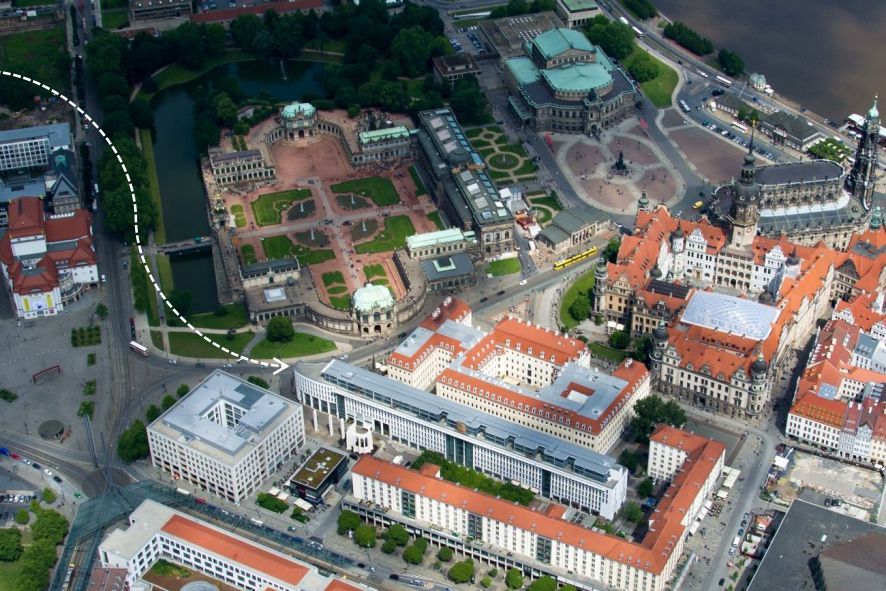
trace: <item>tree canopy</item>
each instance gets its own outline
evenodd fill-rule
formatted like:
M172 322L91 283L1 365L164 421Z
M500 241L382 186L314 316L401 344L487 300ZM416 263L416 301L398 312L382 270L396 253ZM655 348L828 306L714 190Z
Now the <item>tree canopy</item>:
M0 529L0 561L16 561L23 553L21 530L14 528Z
M371 548L375 546L377 541L377 533L375 528L365 524L360 524L354 531L354 542L358 545L365 548Z
M713 51L713 45L710 40L700 35L682 22L676 21L667 24L662 31L665 37L671 39L688 50L700 56L707 55Z
M721 67L726 74L732 76L737 76L743 73L745 65L741 57L734 52L722 48L718 53L717 59Z
M415 565L421 564L423 560L428 544L424 538L417 538L412 544L405 549L402 556L405 562Z
M288 342L293 340L295 333L290 317L278 316L271 319L268 324L266 330L266 336L269 341L280 342Z
M635 415L631 423L639 441L648 441L657 424L663 423L680 428L684 426L687 420L687 416L684 410L673 400L665 401L657 395L652 395L636 403L634 410Z
M546 575L534 580L526 589L526 591L557 591L557 583L554 578Z
M475 567L472 559L467 559L456 563L449 569L447 576L452 582L460 584L470 582L475 572Z
M524 580L521 571L515 568L512 568L507 571L505 578L506 586L510 589L518 589L522 587Z
M635 46L634 34L630 27L619 22L610 20L605 15L599 15L588 21L586 32L587 37L593 44L598 46L610 57L617 60L623 59L631 53Z
M352 511L348 510L342 510L337 519L337 531L339 535L346 535L348 531L354 531L361 523L359 515Z
M129 463L148 457L149 453L149 447L145 424L139 420L135 420L130 427L123 431L118 440L117 450L121 459Z
M394 523L390 526L386 532L385 536L387 540L392 540L399 546L406 546L409 540L409 534L403 525Z

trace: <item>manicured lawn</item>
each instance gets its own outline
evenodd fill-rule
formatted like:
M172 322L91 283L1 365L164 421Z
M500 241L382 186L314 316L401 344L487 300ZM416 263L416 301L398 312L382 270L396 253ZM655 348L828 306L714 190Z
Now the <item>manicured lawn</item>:
M156 257L157 268L161 287L165 293L171 293L174 288L174 281L171 266L171 262L167 254L157 254Z
M601 343L593 342L588 344L589 349L591 350L593 354L600 358L619 363L627 357L627 351L609 348Z
M528 158L528 154L521 144L508 144L506 145L499 146L499 151L510 153L519 157Z
M345 280L342 273L339 271L334 271L322 274L322 279L324 286L328 287L337 284L344 284Z
M192 324L198 328L215 329L234 329L244 327L248 322L248 317L245 305L238 303L224 305L220 308L227 312L223 315L217 315L213 312L193 315L189 319Z
M562 206L556 198L548 196L542 196L534 197L530 196L528 198L531 204L535 204L547 207L555 211L559 211L562 210Z
M671 106L672 102L671 96L678 81L677 72L653 56L649 55L650 59L658 66L658 75L652 80L645 82L640 85L643 92L657 108L665 108ZM640 48L636 46L634 50L623 62L626 66L641 52L646 53Z
M162 204L157 174L155 157L153 149L151 131L148 129L139 129L139 136L146 165L148 182L148 188L152 199L158 212L162 213ZM163 244L166 242L165 227L162 214L156 217L155 242L159 244Z
M365 265L363 270L367 280L371 281L375 277L381 277L386 278L387 276L385 271L383 265L379 264L373 264L369 265Z
M341 310L346 310L350 309L351 305L351 299L349 294L344 296L330 296L330 305L334 308Z
M396 249L405 247L406 237L416 234L415 229L409 217L404 215L385 218L385 230L375 238L369 242L356 245L355 249L358 254L365 254L391 251Z
M251 203L256 223L260 226L272 225L281 223L282 215L284 211L288 210L292 203L310 197L311 193L309 189L295 189L286 191L271 193L263 195Z
M20 578L25 565L20 558L18 561L10 562L0 561L0 589L12 590L16 588L16 581Z
M160 350L165 350L162 334L160 331L150 331L151 340L154 347Z
M495 276L501 276L520 272L522 268L521 264L518 258L511 258L488 262L486 269L486 273Z
M354 193L369 198L378 206L396 205L400 200L393 185L389 179L375 176L339 183L331 186L332 191L336 193Z
M55 89L69 95L70 81L67 67L59 67L67 57L64 29L60 25L50 29L22 32L0 37L0 65L5 69L15 70L18 64L26 64L30 67L35 78ZM31 87L36 95L41 91L35 87Z
M102 10L102 28L109 30L113 30L127 26L129 24L127 8L120 9Z
M241 254L244 265L249 265L257 263L257 259L254 246L250 244L246 244L241 247Z
M537 171L537 165L531 160L527 159L512 173L518 176L527 175L531 175Z
M586 297L592 291L595 280L594 271L591 270L580 277L572 284L563 297L560 304L560 324L569 330L575 327L584 319L577 319L572 316L569 310L575 299L581 296Z
M426 189L417 171L414 166L410 166L409 171L411 177L416 187L416 196L421 196L427 193Z
M488 160L489 166L501 170L510 170L516 168L521 161L514 155L509 153L495 153Z
M286 258L297 257L300 264L306 266L322 263L335 258L334 252L329 249L311 249L298 244L293 243L286 235L265 238L262 242L265 253L267 259L282 259Z
M238 228L242 228L246 226L246 222L245 213L242 205L236 204L231 206L231 213L234 218L235 226Z
M171 354L194 358L229 358L232 357L206 341L196 333L188 332L170 332L168 335ZM228 340L227 335L213 335L211 338L223 346L234 352L240 353L254 336L253 332L236 333L233 340Z
M327 288L326 291L331 295L338 295L348 292L347 287L343 285L335 285Z
M473 128L465 130L466 137L470 139L478 137L483 134L484 128L481 127L477 128Z
M427 218L435 224L438 230L442 230L446 229L445 225L443 222L439 212L435 211L427 214Z
M292 341L288 342L273 342L266 339L259 342L251 351L251 356L258 359L287 358L300 357L333 351L336 347L335 343L327 339L309 334L296 332Z

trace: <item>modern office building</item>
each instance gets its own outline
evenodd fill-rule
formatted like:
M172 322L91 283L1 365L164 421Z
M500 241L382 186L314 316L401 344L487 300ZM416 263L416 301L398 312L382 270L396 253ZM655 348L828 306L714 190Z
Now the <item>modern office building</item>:
M297 470L287 483L291 492L301 498L315 504L321 502L330 487L335 486L347 472L348 464L346 456L339 452L324 448L320 448L313 453Z
M64 123L59 123L4 131L0 131L0 173L11 171L26 171L30 169L44 169L50 165L52 152L61 149L71 150L73 146L69 125Z
M489 258L513 251L515 226L513 216L501 198L495 185L488 173L483 158L471 145L451 110L447 108L419 112L420 127L418 132L419 160L423 167L426 186L434 201L444 212L449 221L466 232L473 231L477 238L482 255Z
M266 389L217 369L193 388L191 392L149 425L147 430L152 460L155 467L170 474L173 480L184 480L199 488L238 504L256 490L298 450L306 444L302 408Z
M151 500L145 500L130 514L126 529L115 529L100 544L98 550L102 568L126 569L126 588L152 588L143 579L159 560L167 561L210 579L204 586L196 586L195 589L217 589L214 583L230 588L247 591L368 591L368 587L320 573L313 565L299 561L287 554L263 545L234 533Z
M344 505L375 524L401 523L412 533L476 559L504 568L517 568L528 576L550 575L560 582L583 590L618 589L626 591L663 591L678 565L688 528L697 517L720 474L725 453L724 444L699 438L702 442L692 448L649 520L649 530L639 543L630 541L573 523L571 512L564 506L551 504L541 509L533 509L442 480L437 466L426 464L416 471L364 455L352 469L352 499L346 498Z
M481 68L474 58L472 54L465 52L449 55L440 56L432 58L433 71L435 79L439 82L446 81L450 86L454 86L458 80L467 76L478 76L481 72Z
M297 400L311 409L315 430L319 422L318 411L327 414L328 433L345 438L347 423L354 422L401 445L441 453L449 460L505 481L514 481L544 497L612 519L626 498L627 471L612 458L555 436L440 397L342 361L334 360L324 364L297 363L293 369L294 389Z
M557 0L555 9L557 14L569 29L582 28L593 18L601 13L599 6L595 0Z

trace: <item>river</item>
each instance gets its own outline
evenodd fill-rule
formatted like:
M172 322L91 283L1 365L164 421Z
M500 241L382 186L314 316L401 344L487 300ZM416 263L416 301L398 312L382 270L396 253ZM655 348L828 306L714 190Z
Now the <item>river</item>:
M243 91L252 96L264 91L281 101L297 100L306 94L325 95L318 76L325 65L314 62L289 62L285 64L286 80L283 79L279 63L271 64L250 61L221 65L193 81L161 92L153 101L155 109L154 147L167 241L173 242L207 234L209 230L203 184L201 179L193 130L193 102L189 93L199 85L206 85L230 76L238 80ZM194 312L212 311L219 305L210 253L202 253L171 257L175 288L191 292Z
M744 59L747 72L761 72L777 92L827 118L841 123L849 113L863 113L868 109L875 92L886 97L886 64L883 37L886 26L886 3L879 0L753 0L652 0L656 7L670 19L682 21L713 42L715 46L734 50Z

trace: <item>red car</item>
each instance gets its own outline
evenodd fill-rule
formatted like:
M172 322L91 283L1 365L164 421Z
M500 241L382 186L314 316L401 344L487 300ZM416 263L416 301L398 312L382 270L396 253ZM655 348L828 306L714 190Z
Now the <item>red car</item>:
M12 452L9 454L11 458L17 460L21 460L21 456L13 452Z

